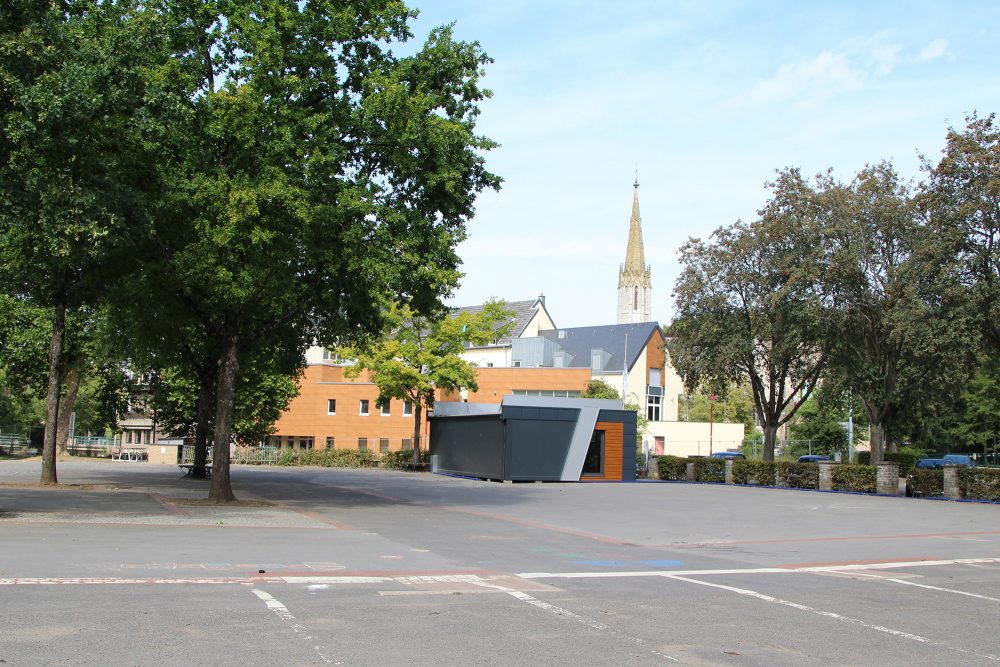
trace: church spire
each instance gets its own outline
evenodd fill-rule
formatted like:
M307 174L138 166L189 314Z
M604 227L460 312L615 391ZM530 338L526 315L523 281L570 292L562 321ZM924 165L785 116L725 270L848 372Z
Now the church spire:
M633 185L634 191L630 222L625 265L623 269L627 272L642 273L646 268L641 225L641 221L638 198L638 189L639 185L637 177Z
M620 267L618 293L618 323L635 323L651 321L651 270L645 263L638 195L639 184L636 173L631 214L625 261Z

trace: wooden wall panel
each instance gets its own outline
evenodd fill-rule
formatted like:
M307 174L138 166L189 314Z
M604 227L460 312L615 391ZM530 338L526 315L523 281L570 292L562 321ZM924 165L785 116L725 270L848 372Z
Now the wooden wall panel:
M597 422L594 430L603 430L605 434L604 476L600 477L589 476L581 477L581 481L615 480L622 481L623 459L623 424L616 422Z

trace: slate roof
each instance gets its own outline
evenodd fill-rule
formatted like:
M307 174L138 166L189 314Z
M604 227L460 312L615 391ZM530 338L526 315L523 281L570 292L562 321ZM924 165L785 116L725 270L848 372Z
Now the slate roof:
M623 359L627 357L627 368L632 368L645 348L647 341L660 328L658 322L645 322L539 331L539 335L557 344L565 354L563 367L574 368L591 368L591 350L603 350L611 355L599 372L623 372ZM626 352L626 333L628 346Z
M520 301L505 301L505 309L513 311L516 315L511 319L514 323L509 334L498 341L496 345L502 346L511 345L513 338L519 338L536 312L535 306L540 302L538 298L530 300ZM479 305L456 308L453 313L467 312L473 314L482 312L484 305ZM496 324L497 329L511 320Z

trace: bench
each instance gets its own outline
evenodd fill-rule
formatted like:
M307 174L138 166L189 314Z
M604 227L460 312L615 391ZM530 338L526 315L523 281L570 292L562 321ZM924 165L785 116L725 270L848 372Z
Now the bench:
M185 476L192 476L193 474L194 464L178 464L178 467L184 472ZM205 465L206 478L211 478L212 472L212 465L210 464Z

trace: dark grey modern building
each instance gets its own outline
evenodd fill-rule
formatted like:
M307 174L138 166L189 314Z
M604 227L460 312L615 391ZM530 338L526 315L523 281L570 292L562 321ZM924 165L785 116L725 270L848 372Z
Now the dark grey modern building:
M626 481L635 479L636 412L625 410L621 401L592 399L521 396L505 396L501 405L438 402L430 419L430 452L434 469L438 472L495 480L524 481L576 481L605 480Z

